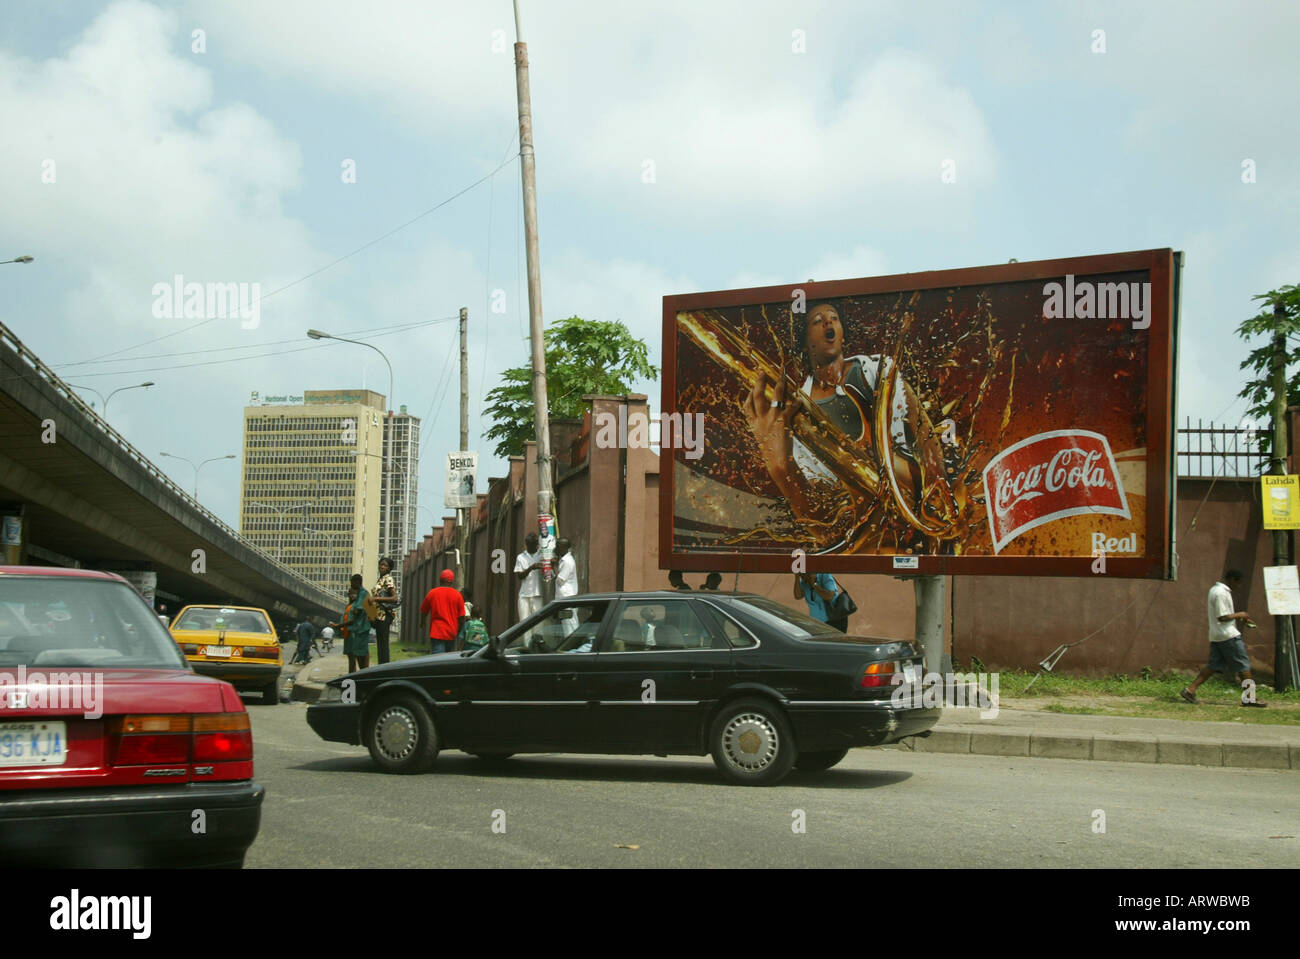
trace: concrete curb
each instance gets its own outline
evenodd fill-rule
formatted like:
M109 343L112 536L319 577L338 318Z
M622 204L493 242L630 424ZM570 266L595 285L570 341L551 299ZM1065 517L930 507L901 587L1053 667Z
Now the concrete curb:
M918 752L950 753L992 756L1034 757L1102 761L1300 770L1300 744L1216 742L1175 737L1136 738L1112 735L1064 734L993 730L936 729L927 737L908 740Z
M291 688L291 700L295 702L314 703L318 701L324 690L324 684L307 681L302 683L294 683Z

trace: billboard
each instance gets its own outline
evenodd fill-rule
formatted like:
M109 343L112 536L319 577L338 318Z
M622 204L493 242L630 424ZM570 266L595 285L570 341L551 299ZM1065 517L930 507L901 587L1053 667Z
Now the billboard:
M444 508L474 508L477 504L477 497L475 493L477 466L477 453L468 451L448 452L444 494Z
M825 571L1119 576L1172 579L1173 401L1180 254L1166 249L913 274L670 296L663 300L664 370L661 401L666 421L702 423L702 442L689 451L666 430L661 442L660 566L669 570L789 572L797 550L809 557L808 568Z

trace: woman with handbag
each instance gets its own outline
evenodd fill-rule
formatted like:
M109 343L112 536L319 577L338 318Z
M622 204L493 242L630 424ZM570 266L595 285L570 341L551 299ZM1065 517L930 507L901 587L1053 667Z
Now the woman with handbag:
M351 577L348 595L349 601L340 622L329 625L340 629L344 640L344 652L348 655L349 673L369 667L369 648L371 633L370 621L365 608L369 593L362 587L362 575L355 574Z
M809 605L809 616L847 634L849 616L857 608L850 597L837 583L830 573L811 574L799 572L796 576L794 587L794 598L803 600Z

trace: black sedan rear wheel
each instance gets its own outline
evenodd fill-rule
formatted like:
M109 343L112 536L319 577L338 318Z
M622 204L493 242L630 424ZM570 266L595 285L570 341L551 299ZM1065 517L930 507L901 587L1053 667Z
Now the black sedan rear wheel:
M801 752L795 762L795 767L802 771L821 771L831 768L844 759L847 754L847 748L837 750L831 750L807 752Z
M398 693L383 699L370 714L365 730L365 740L374 761L386 772L408 774L424 772L431 768L438 755L439 747L434 721L425 704L411 693Z
M724 776L732 782L744 785L771 785L785 777L795 761L797 752L790 725L778 707L764 699L743 699L725 704L718 713L711 728L710 739L714 761Z

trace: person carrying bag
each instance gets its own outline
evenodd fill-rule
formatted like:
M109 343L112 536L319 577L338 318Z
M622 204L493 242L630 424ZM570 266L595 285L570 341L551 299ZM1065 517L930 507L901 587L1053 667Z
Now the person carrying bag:
M803 598L808 605L810 616L842 632L847 632L849 616L857 610L857 606L829 573L810 574L800 573L795 575L794 598Z

